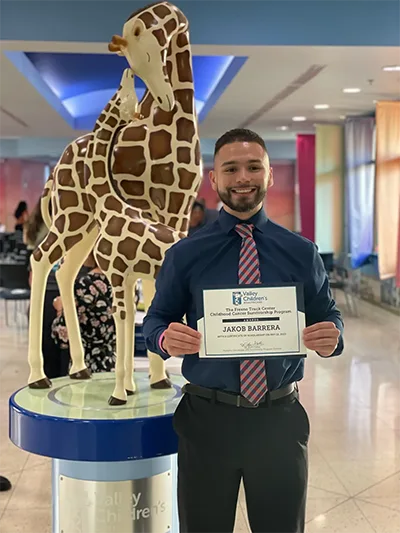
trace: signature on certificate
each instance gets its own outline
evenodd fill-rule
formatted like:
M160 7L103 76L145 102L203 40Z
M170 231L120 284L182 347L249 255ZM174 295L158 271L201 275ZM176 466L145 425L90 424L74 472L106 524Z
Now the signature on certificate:
M262 349L263 347L263 342L261 341L254 341L252 342L245 342L240 344L240 345L243 349L244 350L251 350Z

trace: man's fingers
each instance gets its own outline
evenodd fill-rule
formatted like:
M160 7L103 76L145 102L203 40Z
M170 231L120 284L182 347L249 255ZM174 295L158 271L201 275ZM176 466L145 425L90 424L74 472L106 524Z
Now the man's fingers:
M197 349L197 352L200 346L200 342L190 342L180 339L173 339L167 338L166 341L167 339L168 346L181 349Z
M332 322L320 322L307 327L304 329L304 333L312 333L317 331L326 330L333 330L333 331L337 330L337 329L336 325Z
M173 332L177 332L182 333L189 336L197 339L201 338L201 334L197 331L191 328L190 327L180 323L173 323L169 325L168 331Z
M166 332L165 336L169 341L173 341L173 342L177 341L182 342L193 344L199 344L200 342L200 337L194 337L185 333L181 332L178 332L171 330L167 332Z
M339 331L337 330L324 330L322 331L318 331L311 333L307 333L306 331L303 335L303 339L306 340L327 339L337 339L339 335Z

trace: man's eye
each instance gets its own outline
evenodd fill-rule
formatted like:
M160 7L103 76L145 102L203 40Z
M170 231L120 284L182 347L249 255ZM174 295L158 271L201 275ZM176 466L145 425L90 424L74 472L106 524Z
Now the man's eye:
M232 173L236 171L236 168L234 167L229 167L224 170L228 173Z
M261 170L261 167L257 166L253 166L249 167L249 171L250 170L254 172L258 172L257 171Z

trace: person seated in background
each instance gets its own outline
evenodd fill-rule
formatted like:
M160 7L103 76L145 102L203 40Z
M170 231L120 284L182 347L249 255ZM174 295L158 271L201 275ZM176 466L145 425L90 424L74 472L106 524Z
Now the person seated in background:
M188 236L190 236L197 231L202 228L205 224L205 208L203 204L199 201L195 201L192 207L189 227Z
M29 217L24 224L23 229L23 241L26 246L28 251L34 251L37 247L44 239L49 231L44 221L41 211L41 200L39 199Z
M83 347L85 352L85 364L93 373L114 371L115 367L115 352L116 336L114 320L112 316L112 288L106 277L96 263L93 253L91 252L83 265L90 270L85 275L77 277L74 288L76 305ZM52 326L52 336L55 342L63 349L68 349L69 341L61 297L57 297L53 304L58 316L54 319Z
M28 213L27 203L24 201L20 201L14 213L14 216L16 220L15 229L15 231L23 231L23 227L26 222L28 219L29 214Z

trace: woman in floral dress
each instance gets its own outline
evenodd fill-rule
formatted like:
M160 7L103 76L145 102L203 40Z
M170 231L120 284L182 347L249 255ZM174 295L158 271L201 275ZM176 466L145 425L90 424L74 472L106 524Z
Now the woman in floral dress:
M115 371L115 346L116 338L114 321L111 314L112 300L112 290L107 278L96 264L93 254L91 253L83 266L91 268L89 272L76 280L74 290L83 347L85 352L85 361L87 366L93 373ZM60 297L55 299L54 306L57 311L57 318L53 321L52 330L52 338L64 348L68 348L68 335Z

